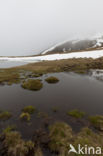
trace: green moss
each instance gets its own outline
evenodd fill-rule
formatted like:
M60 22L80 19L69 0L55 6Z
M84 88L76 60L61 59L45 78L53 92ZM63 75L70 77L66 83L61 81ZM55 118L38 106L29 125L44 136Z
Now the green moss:
M69 115L76 118L81 118L85 116L85 112L82 112L78 110L73 110L69 112L66 113Z
M30 105L25 107L24 107L22 111L26 113L33 114L36 110L36 108L34 106Z
M103 116L97 115L95 116L90 116L89 119L90 123L91 122L94 127L100 130L103 130Z
M7 133L12 131L16 129L16 126L14 125L10 125L6 127L3 131L3 133Z
M72 130L70 126L63 122L57 122L53 124L54 125L49 126L49 134L50 140L49 147L51 151L56 152L60 152L64 150L65 151L67 150L66 146L67 146L68 143L69 145L71 138L72 140Z
M5 112L1 112L0 115L0 120L7 120L12 117L12 114L10 112L6 111L3 111Z
M55 83L59 82L59 79L55 77L52 76L45 79L45 81L49 83Z
M32 90L36 91L41 89L43 86L42 82L40 80L36 79L37 80L31 79L28 80L24 82L23 82L21 86L25 89Z
M23 113L25 112L21 113L20 118L21 119L26 121L30 121L31 117L29 113Z

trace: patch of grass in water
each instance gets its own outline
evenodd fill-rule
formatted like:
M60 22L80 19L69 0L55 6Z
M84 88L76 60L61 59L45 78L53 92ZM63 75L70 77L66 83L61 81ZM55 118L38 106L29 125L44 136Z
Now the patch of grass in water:
M56 111L57 113L59 108L58 107L54 107L53 106L52 111L56 113Z
M10 125L6 127L3 131L3 133L6 133L16 130L16 126L14 125Z
M72 139L73 135L72 136L72 131L71 127L67 124L63 122L57 122L53 124L54 125L49 126L49 136L50 138L49 147L51 151L56 152L64 151L65 152L67 150L66 145L69 144L71 139Z
M21 119L25 121L30 121L31 119L31 117L29 113L23 113L25 112L21 113L20 118Z
M45 81L49 83L55 83L59 82L59 79L55 77L52 76L45 79Z
M32 77L37 78L35 77L40 77L44 74L40 73L32 73Z
M81 112L81 111L74 109L76 110L74 110L67 112L67 115L69 115L76 118L81 118L85 116L85 112Z
M33 114L36 110L36 108L34 106L30 105L25 107L24 107L22 111L26 113Z
M25 89L36 91L40 90L43 86L42 82L38 79L34 80L35 79L30 79L28 80L24 82L23 82L21 86Z
M91 116L90 115L89 120L94 127L98 129L103 131L103 116L99 115L95 115L97 116Z
M12 116L11 112L5 111L4 111L0 113L0 120L7 120L11 118Z

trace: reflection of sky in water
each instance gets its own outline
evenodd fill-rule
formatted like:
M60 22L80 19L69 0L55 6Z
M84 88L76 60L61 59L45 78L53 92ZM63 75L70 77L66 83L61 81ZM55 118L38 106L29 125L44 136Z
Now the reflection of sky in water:
M94 78L98 80L99 80L103 81L103 70L97 69L95 70L90 70L89 75Z
M0 61L0 68L6 68L18 66L27 64L28 63L22 62L16 62L4 61Z

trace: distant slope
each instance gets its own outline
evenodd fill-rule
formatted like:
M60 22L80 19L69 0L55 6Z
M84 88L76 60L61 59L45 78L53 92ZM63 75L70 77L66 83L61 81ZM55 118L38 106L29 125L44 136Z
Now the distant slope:
M76 40L68 41L58 44L54 46L49 49L48 49L41 54L50 54L61 53L76 52L81 51L94 50L103 48L103 36L97 36L99 37L95 37L90 39Z

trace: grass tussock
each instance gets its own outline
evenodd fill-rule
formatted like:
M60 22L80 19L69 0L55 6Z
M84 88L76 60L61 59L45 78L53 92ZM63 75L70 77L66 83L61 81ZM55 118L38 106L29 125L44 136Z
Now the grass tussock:
M43 154L40 148L41 147L38 147L35 152L35 155L33 156L43 156Z
M4 134L5 132L5 134L10 132L16 130L16 126L14 125L10 125L6 127L3 131Z
M91 116L90 115L89 120L94 127L98 129L103 131L103 116L97 115L95 116Z
M29 113L23 113L25 112L21 113L20 118L21 119L25 121L30 121L31 119L31 117Z
M31 79L28 80L24 82L23 82L21 86L25 89L36 91L40 90L43 86L42 82L40 80L36 79L37 80Z
M69 115L76 118L81 118L85 116L85 112L82 112L78 110L74 110L67 112L67 115Z
M25 113L33 114L36 110L36 108L34 106L30 105L25 107L24 107L22 111Z
M2 121L10 119L12 116L11 112L5 111L4 111L0 113L0 120L4 120Z
M3 146L0 152L1 152L2 155L3 151L5 151L5 156L12 156L10 155L15 156L29 156L32 152L32 156L34 152L34 143L31 141L24 141L21 137L20 133L15 131L11 131L6 133L5 132L3 142Z
M50 131L49 135L50 139L49 147L51 151L56 152L62 151L64 150L65 152L67 144L71 142L70 141L72 138L72 131L71 127L67 124L63 122L57 122L53 124L54 125L49 126L49 133Z
M49 83L55 83L59 82L59 79L55 77L52 76L45 79L45 81Z

